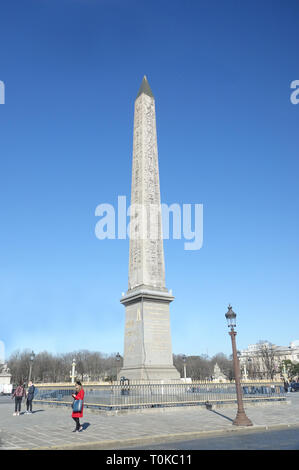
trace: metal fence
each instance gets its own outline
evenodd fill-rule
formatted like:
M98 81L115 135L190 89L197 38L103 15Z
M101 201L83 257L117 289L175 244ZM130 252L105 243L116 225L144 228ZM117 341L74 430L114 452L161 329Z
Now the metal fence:
M193 382L192 384L188 383L164 384L129 384L83 385L85 393L84 402L85 406L103 409L118 409L152 407L158 407L203 404L208 403L219 403L232 402L236 401L236 389L234 383L229 383ZM251 401L275 399L284 399L286 395L282 382L269 382L251 383L247 382L242 384L243 397L244 401ZM74 393L74 387L70 385L46 386L39 386L37 383L37 392L34 399L37 402L44 402L70 405L73 400L71 395Z

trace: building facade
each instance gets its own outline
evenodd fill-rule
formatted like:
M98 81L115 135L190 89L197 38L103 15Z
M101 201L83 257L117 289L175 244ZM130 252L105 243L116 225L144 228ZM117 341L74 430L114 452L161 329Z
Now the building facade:
M290 361L295 364L299 363L299 340L294 340L287 346L278 346L267 341L249 345L247 349L240 351L239 356L241 370L243 379L269 379L278 380L287 378L287 372L283 366L284 361Z

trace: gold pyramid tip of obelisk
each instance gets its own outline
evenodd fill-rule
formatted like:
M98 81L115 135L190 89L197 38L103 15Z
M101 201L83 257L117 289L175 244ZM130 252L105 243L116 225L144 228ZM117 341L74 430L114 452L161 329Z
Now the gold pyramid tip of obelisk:
M144 75L139 91L137 95L136 99L143 93L153 98L154 98L154 96L148 82L146 75Z

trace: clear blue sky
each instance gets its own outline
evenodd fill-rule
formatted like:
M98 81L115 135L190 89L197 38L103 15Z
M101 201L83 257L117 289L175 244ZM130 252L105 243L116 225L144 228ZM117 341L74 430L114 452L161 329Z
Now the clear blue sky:
M299 337L299 303L298 296L299 252L298 248L299 230L298 160L299 106L290 103L290 82L299 79L298 45L299 41L299 5L297 1L181 0L11 0L0 5L0 78L6 85L6 104L0 106L0 208L1 220L0 245L0 339L5 342L7 355L17 349L29 348L37 352L47 349L54 353L85 349L123 353L124 311L118 299L127 288L129 240L98 240L95 236L95 207L101 203L116 204L118 195L130 196L133 117L134 101L144 74L148 77L156 102L161 190L162 201L166 203L200 203L204 205L204 244L200 251L185 251L181 240L165 241L166 282L176 298L171 307L173 353L200 354L230 353L231 347L224 315L230 302L238 315L238 349L264 338L282 346Z

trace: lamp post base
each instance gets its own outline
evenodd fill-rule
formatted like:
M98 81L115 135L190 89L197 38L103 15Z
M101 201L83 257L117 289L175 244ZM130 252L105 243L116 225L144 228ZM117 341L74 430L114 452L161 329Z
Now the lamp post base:
M237 415L235 419L232 424L238 426L252 426L253 424L250 420L246 415L245 412L237 412Z

